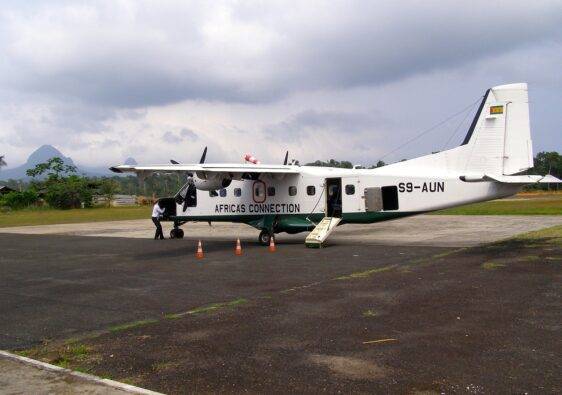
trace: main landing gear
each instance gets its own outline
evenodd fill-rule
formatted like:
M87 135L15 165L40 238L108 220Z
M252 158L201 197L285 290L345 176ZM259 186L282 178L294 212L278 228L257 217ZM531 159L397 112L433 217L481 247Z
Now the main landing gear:
M184 232L181 228L177 227L174 227L170 232L170 238L173 239L182 239L184 236Z
M264 246L268 246L270 243L271 237L274 235L267 230L262 230L259 235L258 240L260 244Z

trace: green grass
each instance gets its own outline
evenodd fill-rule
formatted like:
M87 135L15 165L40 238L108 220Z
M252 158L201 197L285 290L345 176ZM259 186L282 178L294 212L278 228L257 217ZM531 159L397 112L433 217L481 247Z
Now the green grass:
M506 200L497 200L461 206L443 210L432 213L439 215L562 215L562 195L552 195L548 197L534 197Z
M348 275L342 276L335 278L337 280L348 280L358 278L365 278L375 274L387 271L394 269L397 265L390 265L384 267L367 270L365 271L352 273Z
M494 262L486 262L481 265L481 267L484 269L489 270L493 270L507 266L505 264Z
M111 332L117 332L130 329L139 327L151 324L158 322L158 320L154 319L147 319L145 320L141 320L123 324L114 326L109 328L110 333Z
M157 372L163 372L177 369L181 364L177 361L168 361L166 362L158 362L152 365L152 369Z
M369 310L364 311L362 315L364 316L362 317L374 317L378 315L379 314L375 311L371 309L367 309Z
M68 358L64 357L60 357L52 361L53 364L60 367L65 369L69 369L70 365L70 361Z
M109 208L105 207L83 209L61 210L44 208L17 210L6 213L0 213L0 227L39 225L75 223L122 220L145 219L150 218L151 212L151 207L145 206L134 206L132 207L113 207Z
M68 351L72 356L76 357L80 357L85 355L89 353L90 349L89 347L83 344L79 344L77 345L68 347Z
M551 227L539 230L526 233L516 236L516 240L524 241L527 243L538 240L546 240L550 244L562 246L562 224L557 226Z
M177 319L183 317L187 315L193 315L212 312L226 308L231 307L235 307L248 302L248 300L243 298L238 299L234 300L228 302L216 303L199 307L186 312L180 313L176 313L166 314L165 317L167 319Z
M519 258L520 261L524 261L531 262L540 260L540 257L535 255L528 255Z
M88 355L91 351L91 348L84 344L75 344L71 345L67 345L62 351L57 358L50 362L56 365L63 368L70 368L72 364L75 364L84 360ZM79 371L87 373L87 369L77 367L73 367L73 369Z

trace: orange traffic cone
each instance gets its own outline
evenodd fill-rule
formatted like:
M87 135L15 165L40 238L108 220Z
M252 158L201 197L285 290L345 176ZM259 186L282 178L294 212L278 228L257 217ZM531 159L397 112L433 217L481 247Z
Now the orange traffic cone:
M204 253L203 252L201 240L199 240L196 254L196 258L198 259L202 259L204 257Z
M271 235L270 239L269 248L269 252L275 252L276 250L276 248L274 240L274 235Z
M238 237L236 244L235 253L235 255L242 255L242 250L240 240Z

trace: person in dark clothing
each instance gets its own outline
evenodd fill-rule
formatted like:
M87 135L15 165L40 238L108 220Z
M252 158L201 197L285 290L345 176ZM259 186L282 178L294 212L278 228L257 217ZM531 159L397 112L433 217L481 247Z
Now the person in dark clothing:
M152 220L156 228L154 239L160 239L160 240L164 239L163 230L160 221L160 219L163 215L165 211L160 205L157 201L153 207L152 216Z

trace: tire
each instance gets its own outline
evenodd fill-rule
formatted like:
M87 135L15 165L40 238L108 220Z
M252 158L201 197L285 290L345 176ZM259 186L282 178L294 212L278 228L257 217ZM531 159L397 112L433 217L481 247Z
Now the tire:
M184 231L182 229L178 228L176 232L176 237L179 239L183 239L184 237Z
M266 230L262 230L259 235L258 240L259 243L264 246L268 246L270 242L271 236L271 234Z
M177 235L176 233L176 229L172 229L170 232L170 237L171 239L175 239Z

